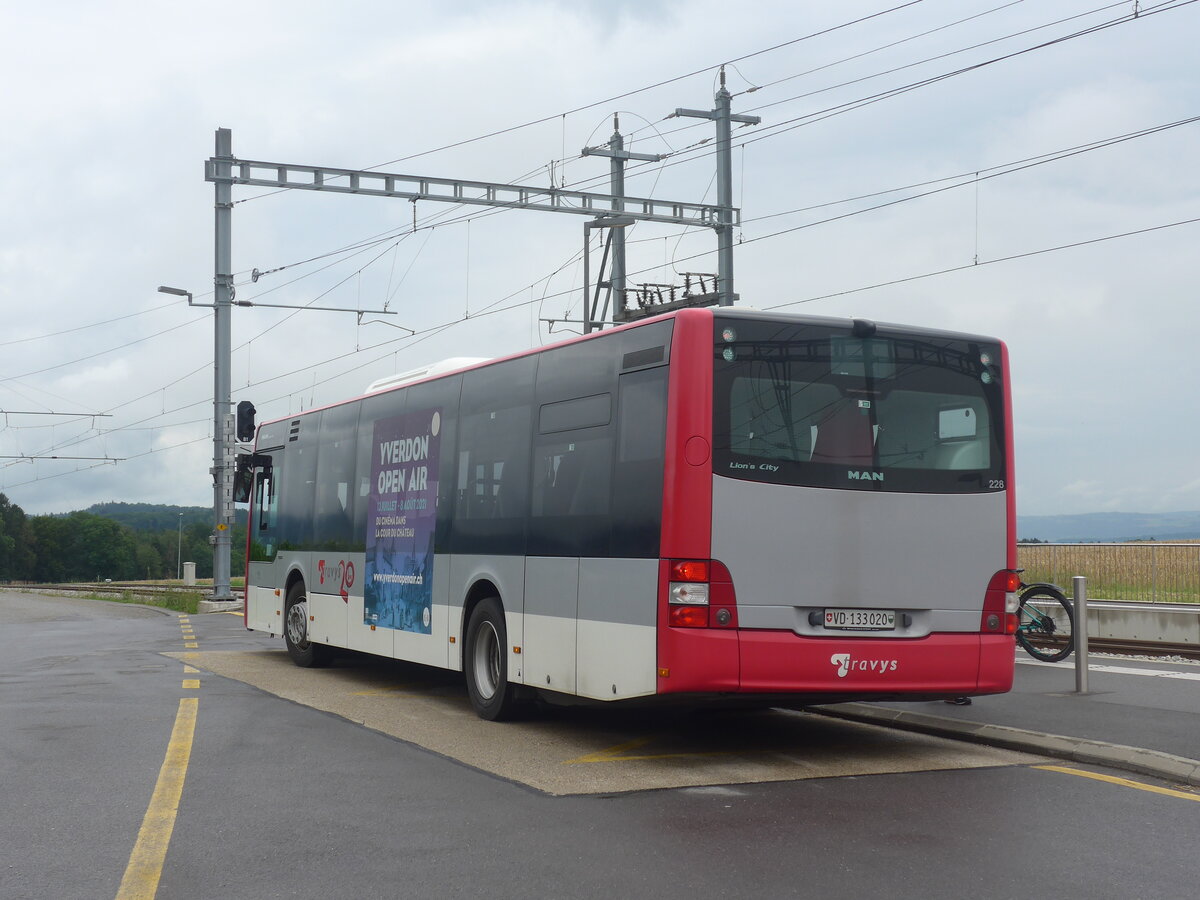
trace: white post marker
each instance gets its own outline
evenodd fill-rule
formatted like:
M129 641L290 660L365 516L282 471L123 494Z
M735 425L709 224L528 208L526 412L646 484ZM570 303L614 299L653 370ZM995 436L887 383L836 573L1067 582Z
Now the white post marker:
M1082 576L1073 576L1074 608L1075 621L1074 625L1076 693L1088 693L1088 630L1086 577Z

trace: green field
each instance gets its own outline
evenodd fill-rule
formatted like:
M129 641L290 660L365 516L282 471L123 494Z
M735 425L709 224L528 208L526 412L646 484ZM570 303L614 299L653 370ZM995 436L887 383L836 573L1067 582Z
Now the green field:
M1073 576L1086 576L1088 598L1150 602L1200 603L1200 542L1177 543L1136 542L1121 544L1019 544L1018 549L1019 565L1026 570L1022 577L1027 582L1049 582L1062 586L1070 596Z

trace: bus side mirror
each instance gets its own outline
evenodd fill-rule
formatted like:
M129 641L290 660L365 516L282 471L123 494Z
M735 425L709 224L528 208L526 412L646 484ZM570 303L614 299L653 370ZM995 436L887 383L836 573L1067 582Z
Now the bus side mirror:
M249 503L254 471L249 462L250 457L243 455L237 456L233 484L233 502L238 503Z
M237 503L250 503L254 474L257 469L265 479L271 474L271 457L263 454L242 454L237 457L235 467L233 487L233 500Z
M236 437L239 442L249 442L254 439L256 424L255 419L256 409L250 401L244 400L238 403L236 409Z

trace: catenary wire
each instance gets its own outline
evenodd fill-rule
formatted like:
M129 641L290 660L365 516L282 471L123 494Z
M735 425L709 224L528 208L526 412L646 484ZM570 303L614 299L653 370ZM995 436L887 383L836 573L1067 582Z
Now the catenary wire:
M364 170L370 170L442 152L542 124L671 84L717 68L720 64L712 64L690 72L557 113L474 137L447 144L366 167ZM901 4L814 32L727 60L724 65L737 63L868 21L917 5L924 0L910 0ZM258 200L290 189L284 188L236 201L235 205Z
M760 240L765 239L769 236L773 236L774 235L763 235L759 237L761 238L751 239L754 240ZM992 262L1001 262L1001 260L992 260ZM1161 6L1171 6L1165 4ZM1085 34L1085 32L1080 32L1080 34ZM1069 246L1077 246L1075 245L1066 245ZM1125 236L1123 235L1116 235L1119 236ZM1065 38L1061 38L1062 41ZM1163 226L1166 227L1170 227L1168 226ZM1193 1L1195 0L1191 0L1189 1ZM1153 6L1152 9L1153 11Z

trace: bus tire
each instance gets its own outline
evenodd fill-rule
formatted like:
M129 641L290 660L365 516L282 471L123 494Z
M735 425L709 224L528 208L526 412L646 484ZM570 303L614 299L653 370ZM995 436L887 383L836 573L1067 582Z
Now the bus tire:
M328 662L330 650L327 646L311 641L309 637L309 616L306 591L303 582L297 581L287 592L284 615L284 637L289 655L295 664L305 668L322 666Z
M515 708L515 687L509 683L507 669L507 637L504 611L499 597L492 596L484 599L473 610L467 629L464 664L468 692L472 706L481 718L491 721L501 721L511 717Z

